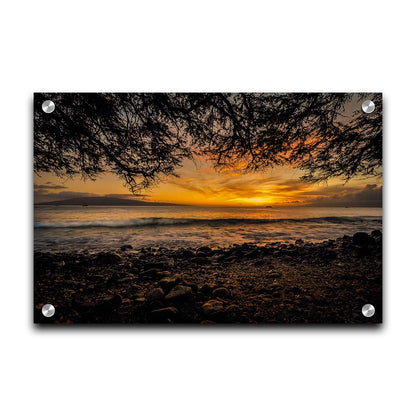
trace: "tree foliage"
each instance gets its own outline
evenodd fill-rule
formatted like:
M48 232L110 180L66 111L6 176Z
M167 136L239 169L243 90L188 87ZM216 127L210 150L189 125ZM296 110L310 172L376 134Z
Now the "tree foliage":
M278 165L288 165L303 169L307 180L325 180L339 175L347 180L358 174L381 174L382 145L381 94L365 94L376 103L376 111L370 115L360 111L349 115L346 106L358 95L325 93L316 94L199 93L195 94L168 93L164 94L80 93L70 94L35 94L34 135L34 168L37 173L52 172L62 177L80 174L85 178L94 178L102 172L113 172L121 177L132 192L152 184L165 176L174 175L183 160L197 154L202 154L211 159L218 170L238 167L243 170L257 170ZM45 99L52 99L56 106L53 113L47 114L42 111L41 104Z

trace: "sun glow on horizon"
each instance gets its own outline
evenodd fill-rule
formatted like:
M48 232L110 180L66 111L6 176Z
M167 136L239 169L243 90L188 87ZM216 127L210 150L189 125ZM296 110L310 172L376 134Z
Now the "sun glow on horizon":
M35 176L35 202L42 202L67 199L75 197L98 196L109 196L127 198L138 198L148 202L160 202L204 206L297 206L319 202L326 198L340 197L345 199L349 193L357 192L365 186L381 186L381 181L373 185L363 183L363 178L357 178L344 185L341 180L330 180L326 185L305 183L299 179L302 173L292 168L280 167L261 172L244 173L237 169L218 172L214 169L209 161L200 158L197 162L188 160L176 172L178 176L165 178L153 187L143 190L141 195L133 197L123 185L121 180L114 175L103 175L95 180L83 180L79 178L61 180L52 174L45 174L40 177Z

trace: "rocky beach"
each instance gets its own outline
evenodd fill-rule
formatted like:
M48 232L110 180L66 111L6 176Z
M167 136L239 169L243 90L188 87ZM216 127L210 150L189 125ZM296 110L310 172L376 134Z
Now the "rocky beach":
M131 245L123 246L118 250L95 253L60 253L34 252L35 285L35 305L34 318L36 323L61 323L66 324L89 323L213 324L316 323L381 323L382 234L377 230L370 234L360 233L315 244L297 240L295 244L273 243L264 245L244 244L215 249L205 246L196 249L152 247L135 250ZM360 311L365 302L373 304L378 312L371 318L365 318ZM40 310L45 303L52 303L57 311L52 318L44 318Z

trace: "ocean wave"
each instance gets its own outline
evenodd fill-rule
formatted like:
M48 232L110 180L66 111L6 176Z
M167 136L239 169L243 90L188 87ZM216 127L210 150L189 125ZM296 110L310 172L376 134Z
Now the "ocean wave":
M239 218L217 219L176 218L152 217L148 218L141 218L125 220L103 220L81 221L43 222L34 222L35 229L56 228L96 228L100 227L109 228L132 228L156 226L188 226L197 225L218 227L234 225L242 225L246 224L250 225L261 224L284 223L314 223L323 224L327 223L332 224L355 223L372 221L372 222L381 224L382 221L380 217L327 217L305 218L289 218L267 219Z

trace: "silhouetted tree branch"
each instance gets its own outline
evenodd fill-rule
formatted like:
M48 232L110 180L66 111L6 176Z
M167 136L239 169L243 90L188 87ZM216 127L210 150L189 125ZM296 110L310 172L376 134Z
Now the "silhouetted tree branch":
M196 154L207 155L218 169L238 167L244 170L257 170L284 164L298 167L306 171L304 179L317 181L340 175L347 180L358 174L380 175L382 156L381 94L366 94L365 99L371 98L376 104L376 111L372 114L358 113L345 116L345 105L353 98L353 94L257 94L253 93L179 94L78 94L72 94L35 94L35 116L34 164L35 172L53 172L59 176L80 174L85 178L94 178L102 172L112 172L121 176L132 192L152 184L164 176L174 175L182 160ZM42 112L40 103L52 98L56 105L55 111L49 115Z
M218 168L228 168L233 165L242 167L246 170L255 170L285 164L300 168L307 172L303 178L314 181L323 181L335 176L342 176L347 180L358 174L376 175L381 173L382 157L382 127L381 94L366 94L362 99L372 98L376 105L377 110L372 114L366 114L361 111L345 116L345 105L353 98L353 94L231 94L226 98L222 93L219 97L213 96L212 109L208 110L208 114L212 114L216 124L215 128L205 121L208 117L201 116L202 125L208 125L208 131L201 131L190 132L197 138L197 142L203 153L209 154ZM225 99L227 104L221 104Z
M167 111L169 96L159 94L35 94L34 143L34 172L53 172L59 176L70 176L77 174L93 179L102 172L112 172L119 175L133 192L140 188L149 186L164 175L172 175L183 159L191 156L186 140L180 132L175 111ZM41 110L41 103L52 95L56 107L54 113L46 114Z

